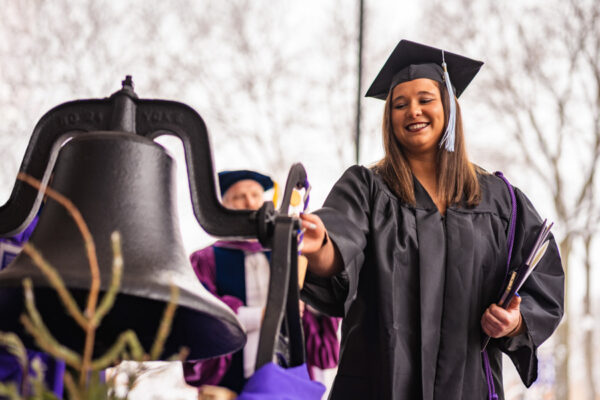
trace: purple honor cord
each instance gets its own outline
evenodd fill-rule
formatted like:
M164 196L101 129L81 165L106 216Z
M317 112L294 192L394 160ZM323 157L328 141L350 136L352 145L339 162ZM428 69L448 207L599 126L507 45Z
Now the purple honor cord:
M307 210L310 198L310 193L311 187L309 182L307 178L306 178L304 182L304 186L305 192L303 202L304 200L303 210L303 214ZM300 244L302 243L304 234L302 230L300 229L299 231L298 248L300 248ZM300 255L301 254L300 250L298 250L298 254Z
M509 229L507 237L507 246L508 254L506 266L506 272L504 280L505 282L509 275L510 265L514 243L516 227L517 207L516 197L512 186L500 171L496 171L495 175L502 179L506 185L509 191L511 200L511 215L509 223ZM491 337L487 336L482 347L482 356L484 363L486 378L488 389L488 400L497 400L498 396L495 390L495 386L493 380L493 376L486 347ZM504 288L504 282L502 286Z

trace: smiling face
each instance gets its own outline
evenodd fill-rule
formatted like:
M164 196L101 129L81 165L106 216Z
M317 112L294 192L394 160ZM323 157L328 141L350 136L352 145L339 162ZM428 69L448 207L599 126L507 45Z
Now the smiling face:
M437 147L445 125L445 118L443 104L439 87L435 81L425 78L420 78L414 80L401 83L393 88L391 102L391 122L395 136L408 156L417 156L430 153L436 155Z
M250 179L245 179L237 182L228 188L224 194L222 200L223 205L228 208L241 210L245 209L250 210L258 210L264 202L263 196L264 192L263 188L257 181Z

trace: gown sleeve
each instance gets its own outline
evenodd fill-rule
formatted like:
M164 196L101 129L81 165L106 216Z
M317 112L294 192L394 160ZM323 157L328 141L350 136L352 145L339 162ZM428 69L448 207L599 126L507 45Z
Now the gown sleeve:
M520 309L526 328L525 332L518 336L511 338L507 337L497 340L497 344L501 351L508 355L514 364L524 384L528 387L537 379L538 364L537 349L556 329L564 313L564 273L558 248L553 236L550 234L550 244L544 256L518 292L522 299ZM542 222L530 201L519 189L515 188L515 193L517 201L517 218L516 233L513 251L512 267L522 264L528 256L541 226Z
M312 374L312 367L316 367L322 369L332 368L338 365L339 357L339 343L337 335L337 331L339 323L339 318L329 317L318 312L314 313L307 307L303 314L302 321L303 329L305 333L306 349L306 361L309 368L309 374Z
M227 355L201 361L185 361L183 364L183 370L186 383L193 386L212 385L218 384L225 375L230 367L232 359L232 354ZM241 300L233 296L219 296L217 292L216 281L216 262L214 254L214 248L211 246L195 252L191 255L190 260L197 277L206 289L226 304L237 314L239 309L244 304Z
M314 213L321 218L334 245L340 252L344 267L342 272L330 278L319 277L308 271L302 294L303 299L319 310L331 316L343 317L356 295L358 286L358 278L365 259L364 252L370 227L370 196L372 180L370 171L363 167L353 166L347 170L334 186L325 201L323 208Z

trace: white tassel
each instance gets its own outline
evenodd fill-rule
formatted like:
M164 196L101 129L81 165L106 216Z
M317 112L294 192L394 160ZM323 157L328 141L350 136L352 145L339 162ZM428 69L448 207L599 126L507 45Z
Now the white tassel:
M444 55L444 51L442 49L442 67L444 71L444 79L448 94L449 98L450 113L446 130L440 142L440 148L444 143L446 151L452 152L454 151L455 139L456 111L455 97L445 61Z

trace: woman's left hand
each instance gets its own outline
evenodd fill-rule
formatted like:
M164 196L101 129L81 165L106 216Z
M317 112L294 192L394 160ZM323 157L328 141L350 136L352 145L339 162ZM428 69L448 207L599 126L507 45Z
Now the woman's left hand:
M515 296L512 300L507 309L505 309L495 304L489 306L481 318L481 325L484 332L489 336L493 338L498 338L507 336L512 337L519 335L523 330L523 324L520 309L521 298L519 296Z

